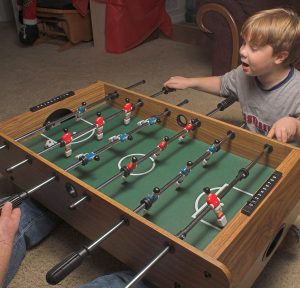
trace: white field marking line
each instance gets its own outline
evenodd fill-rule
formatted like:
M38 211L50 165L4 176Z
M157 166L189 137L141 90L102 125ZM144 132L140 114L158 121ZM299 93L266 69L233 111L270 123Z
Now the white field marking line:
M79 139L80 138L85 135L89 133L91 133L88 137L77 141L72 142L72 144L76 144L81 143L88 140L89 139L94 135L96 128L96 127L90 131L85 133L81 135L80 135ZM94 124L82 118L80 120L92 126L94 126ZM77 132L73 132L72 135L76 136Z
M203 219L199 220L204 224L209 226L219 231L221 231L221 228L220 228L215 225L214 225L211 223Z
M76 141L72 141L71 144L77 144L85 141L91 138L94 134L96 128L92 129L92 130L81 135L80 135L79 139L80 138L89 133L91 134L87 137L83 139ZM72 132L74 133L72 135L76 136L76 132Z
M70 144L77 144L85 141L89 139L94 135L95 129L94 127L94 129L81 135L80 135L79 139L80 138L89 133L92 133L89 136L83 139L76 141L74 141ZM55 141L53 142L57 143L58 142L54 140L43 134L40 135L49 140ZM72 136L76 136L76 132L74 132L73 131Z
M77 144L85 141L91 138L93 135L96 129L95 127L94 129L81 135L79 138L80 138L85 135L89 133L90 133L92 134L88 136L88 137L81 140L75 141L71 143L73 144ZM46 134L41 133L40 135L45 138L49 140L55 141L54 142L55 144L58 142L53 139L45 135ZM94 125L94 124L84 119L82 119L80 120L92 126ZM77 132L74 132L71 134L76 136Z
M195 212L191 217L195 219L200 212L206 205L207 204L203 204L199 209L199 203L201 199L205 194L203 191L197 198L195 201ZM211 191L217 190L216 195L218 196L223 189L229 185L226 183L221 187L217 187L211 188ZM248 192L243 190L236 187L233 187L233 189L241 193L243 193L250 196L252 196L254 195Z
M94 124L84 119L82 119L80 120L86 123L91 125L92 127Z
M147 171L139 173L132 173L129 175L134 176L139 176L147 174L151 172L155 167L155 160L151 157L148 158L154 163L152 163L152 167ZM121 164L123 161L129 157L136 156L145 156L145 154L135 153L137 154L133 154L127 155L120 159L118 163L118 168L120 169L122 168Z

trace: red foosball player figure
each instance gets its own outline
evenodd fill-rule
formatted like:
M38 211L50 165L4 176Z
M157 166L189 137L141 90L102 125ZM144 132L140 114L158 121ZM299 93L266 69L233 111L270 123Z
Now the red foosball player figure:
M124 123L126 125L128 125L130 122L131 112L133 111L133 107L128 98L126 98L125 101L126 102L124 106L123 107L123 111L125 112Z
M61 140L64 144L65 153L66 157L70 157L72 153L71 144L72 140L73 140L71 132L66 128L64 128L64 134L61 138Z
M178 140L181 141L185 138L186 134L194 129L194 124L193 126L192 122L189 122L184 128L184 129L186 132L184 135L180 136Z
M203 190L204 193L208 195L207 196L206 202L215 213L217 217L217 219L219 226L223 227L227 224L227 220L222 210L222 206L224 205L217 196L216 194L210 192L210 188L209 187L205 187Z
M126 180L126 179L137 166L137 161L138 161L137 157L133 156L131 162L129 163L125 166L121 168L121 171L125 172L124 173L122 177Z
M166 149L168 144L169 138L170 137L166 136L163 139L163 141L159 143L160 144L156 147L160 149L159 151L154 154L153 155L153 156L151 157L156 158L159 156L160 152Z
M95 121L96 129L96 136L97 140L101 140L103 137L103 127L105 123L104 117L101 116L101 112L97 112L97 117Z

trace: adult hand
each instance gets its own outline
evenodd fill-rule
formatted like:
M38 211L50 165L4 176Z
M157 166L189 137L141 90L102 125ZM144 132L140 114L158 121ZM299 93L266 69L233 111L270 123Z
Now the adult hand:
M11 203L7 202L2 208L0 219L0 284L1 288L5 277L9 264L12 252L15 236L19 226L21 213L20 208L13 209Z
M4 244L5 245L12 246L19 225L21 213L20 209L18 208L13 209L11 204L12 203L8 202L2 207L2 210L0 218L0 242L1 248L2 250Z

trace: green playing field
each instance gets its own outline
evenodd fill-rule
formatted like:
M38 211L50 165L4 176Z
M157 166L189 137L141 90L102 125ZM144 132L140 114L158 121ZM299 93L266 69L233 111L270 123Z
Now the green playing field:
M149 211L144 211L144 217L170 232L175 234L189 223L195 216L198 210L205 202L205 196L201 195L203 188L209 186L215 193L218 188L231 181L236 175L241 167L245 167L250 161L221 150L210 158L207 166L203 167L201 163L194 168L177 189L175 184L162 193ZM188 135L180 142L176 140L169 144L166 150L162 151L157 159L149 158L141 163L126 180L120 177L102 189L100 193L104 193L130 209L134 209L140 204L140 200L152 192L153 188L157 186L161 188L176 176L189 160L194 161L207 151L209 145L203 142L192 139ZM133 155L139 158L151 151L161 142L164 136L172 136L177 133L157 125L147 126L133 135L133 141L119 142L108 150L100 154L100 161L93 161L68 172L95 188L99 186L119 172L121 167L129 163ZM95 151L108 144L108 138L114 135L126 133L137 127L137 122L141 120L137 117L133 117L129 125L123 125L123 114L104 124L104 138L100 141L96 140L94 129L72 143L72 157L66 158L64 154L64 148L58 147L42 155L51 162L64 169L77 162L77 155ZM224 203L223 210L228 222L236 215L249 199L272 173L274 169L258 164L251 169L249 177L242 181L228 193L222 201ZM74 137L81 130L92 126L96 117L96 110L85 113L84 119L77 122L73 119L69 120L45 133L28 140L24 144L35 152L41 152L48 137L57 141L63 134L63 128L67 127ZM215 214L211 210L204 218L188 235L186 241L201 249L205 248L220 230L217 223ZM106 118L119 111L105 104L101 109L102 115ZM227 135L220 135L218 139L223 139Z

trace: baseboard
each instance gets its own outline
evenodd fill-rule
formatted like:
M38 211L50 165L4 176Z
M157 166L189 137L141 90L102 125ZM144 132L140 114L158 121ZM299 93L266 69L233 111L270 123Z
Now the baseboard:
M170 39L174 41L180 42L193 45L199 46L203 46L207 45L210 46L210 40L196 25L187 23L180 23L176 24L173 24L173 33ZM160 36L163 37L165 36Z

